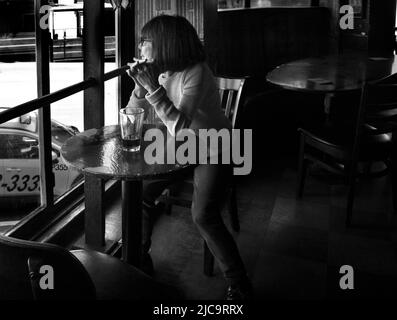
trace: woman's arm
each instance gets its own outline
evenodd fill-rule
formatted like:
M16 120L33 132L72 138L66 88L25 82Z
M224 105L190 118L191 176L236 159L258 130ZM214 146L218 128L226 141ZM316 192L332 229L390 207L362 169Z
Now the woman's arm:
M151 93L146 94L146 100L155 108L156 112L166 126L171 135L175 135L180 130L184 128L188 128L196 113L201 101L202 96L206 92L202 92L203 84L202 86L203 78L203 68L200 64L187 71L185 76L182 80L182 96L179 105L175 106L172 101L168 98L166 90L161 86L156 90Z
M142 96L139 89L135 88L132 92L128 103L126 107L129 108L135 107L139 107L145 109L145 113L151 107L150 103L145 99L145 95Z

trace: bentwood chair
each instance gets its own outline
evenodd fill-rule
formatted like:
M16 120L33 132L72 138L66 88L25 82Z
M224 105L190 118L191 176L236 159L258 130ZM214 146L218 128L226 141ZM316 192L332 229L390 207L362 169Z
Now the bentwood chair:
M246 78L239 78L217 77L216 79L221 99L221 104L226 116L231 121L233 129L235 127L239 110L241 103L241 98ZM172 205L176 205L188 208L191 208L192 203L193 179L191 176L190 178L167 189L160 201L165 202L165 209L167 214L170 214L172 209ZM240 230L240 226L237 209L236 188L234 181L232 180L228 202L228 211L230 215L233 230L237 232ZM209 276L213 274L213 269L214 259L205 241L204 242L204 273ZM186 190L189 192L181 192Z
M378 177L390 174L392 182L394 212L397 208L397 200L394 194L397 190L397 175L392 145L392 136L397 129L397 74L378 81L367 83L363 86L359 103L350 126L338 126L338 124L331 124L320 129L298 129L300 133L300 147L298 177L297 198L302 197L308 165L315 162L325 169L343 175L344 181L348 186L346 214L346 225L351 226L354 198L357 179L363 176ZM383 163L383 167L375 172L371 170L376 162Z
M170 291L136 268L108 255L93 251L83 250L77 250L69 251L57 245L41 243L13 238L0 235L0 300L122 300L133 300L168 299L172 296Z

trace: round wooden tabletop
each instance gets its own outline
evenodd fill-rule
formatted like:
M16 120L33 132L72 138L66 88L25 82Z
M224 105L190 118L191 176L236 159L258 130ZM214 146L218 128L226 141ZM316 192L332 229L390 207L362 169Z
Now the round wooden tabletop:
M151 143L142 139L141 150L138 152L123 151L120 133L120 128L117 124L110 126L106 126L100 129L91 129L78 134L68 139L61 149L61 155L68 164L87 174L92 174L99 177L126 180L156 179L182 169L187 168L189 164L182 165L177 163L173 164L167 164L166 153L164 164L148 164L144 157L145 148ZM174 138L167 134L168 139L165 139L164 152L168 149L167 144L171 143ZM163 126L162 131L166 134L166 128Z
M321 92L325 93L330 92L347 91L360 89L365 81L377 80L397 72L397 60L396 56L390 57L370 57L360 54L347 54L345 55L335 55L331 56L315 57L294 61L281 65L269 72L266 78L270 83L283 87L284 89L311 92Z

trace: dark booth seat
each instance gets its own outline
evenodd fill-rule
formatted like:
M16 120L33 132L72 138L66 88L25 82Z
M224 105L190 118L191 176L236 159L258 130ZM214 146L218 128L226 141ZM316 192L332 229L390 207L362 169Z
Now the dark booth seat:
M80 250L74 250L70 252L77 258L87 271L95 285L96 291L97 299L102 300L110 300L114 299L119 300L167 300L177 297L172 292L171 288L167 288L166 286L155 281L144 273L136 268L118 259L105 254L94 251Z
M59 246L55 245L11 238L0 235L0 300L103 300L169 300L177 297L172 289L157 282L153 279L134 267L108 255L93 251L83 250L69 251ZM52 290L40 288L40 282L47 273L39 270L46 265L52 267L53 272L54 286Z

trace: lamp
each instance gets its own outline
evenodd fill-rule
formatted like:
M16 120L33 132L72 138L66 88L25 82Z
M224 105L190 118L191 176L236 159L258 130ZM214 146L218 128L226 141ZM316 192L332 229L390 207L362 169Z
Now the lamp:
M126 9L132 5L133 0L107 0L107 2L110 2L113 8L113 10L115 10L121 7L125 9Z

